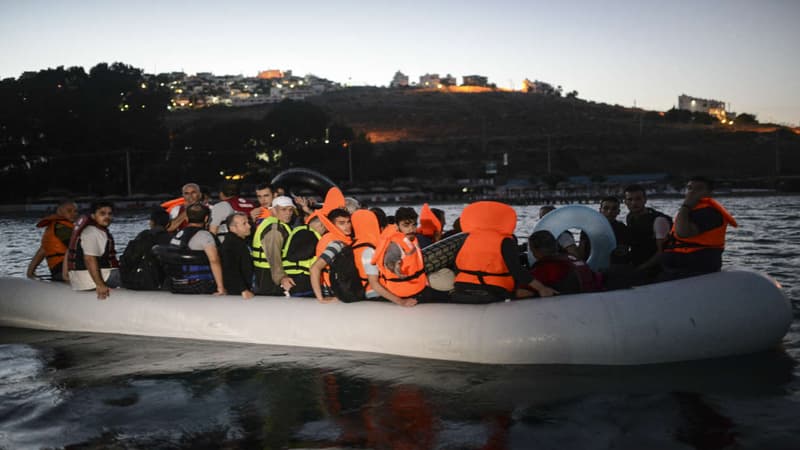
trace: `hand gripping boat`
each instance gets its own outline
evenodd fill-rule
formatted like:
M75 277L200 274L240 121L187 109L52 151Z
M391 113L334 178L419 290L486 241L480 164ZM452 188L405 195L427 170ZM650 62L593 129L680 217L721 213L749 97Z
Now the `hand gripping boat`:
M113 290L108 300L97 301L94 291L75 292L63 284L16 278L0 278L0 326L82 332L92 332L337 349L446 360L494 364L558 364L637 365L721 357L765 351L780 344L793 318L790 304L774 280L756 272L732 270L697 277L622 290L479 305L455 304L425 304L406 309L387 302L321 304L311 298L257 297L248 301L236 296L177 295L166 292Z

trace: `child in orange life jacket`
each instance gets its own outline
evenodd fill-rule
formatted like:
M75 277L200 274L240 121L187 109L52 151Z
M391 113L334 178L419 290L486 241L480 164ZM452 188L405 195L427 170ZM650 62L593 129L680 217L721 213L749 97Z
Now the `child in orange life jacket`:
M319 241L317 249L317 260L309 267L311 287L315 297L322 303L329 303L335 301L335 297L326 294L330 294L330 280L327 274L323 275L323 271L332 263L335 258L346 246L351 244L352 226L350 214L345 208L334 208L325 216L316 216L312 221L320 221L327 231ZM323 283L327 289L323 293Z
M449 297L448 292L438 291L429 287L421 251L417 241L417 222L418 216L412 208L402 207L395 212L395 226L389 226L384 231L372 262L378 266L382 283L391 294L403 299L412 299L416 302L425 302L448 301ZM403 306L414 306L408 303Z

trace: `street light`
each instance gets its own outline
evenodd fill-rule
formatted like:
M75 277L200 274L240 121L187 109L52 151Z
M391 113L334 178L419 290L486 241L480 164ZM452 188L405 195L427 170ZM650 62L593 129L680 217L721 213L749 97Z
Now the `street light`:
M353 183L353 178L352 157L352 151L351 147L348 142L344 141L342 145L348 152L348 163L349 181L352 186Z

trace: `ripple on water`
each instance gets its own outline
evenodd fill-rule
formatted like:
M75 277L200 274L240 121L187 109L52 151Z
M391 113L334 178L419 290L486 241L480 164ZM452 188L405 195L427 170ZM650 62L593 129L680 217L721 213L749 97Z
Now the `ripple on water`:
M42 445L42 434L57 434L60 428L60 424L50 424L42 419L59 407L64 399L63 392L46 378L46 360L38 350L28 345L9 344L0 346L0 401L0 448L38 447Z

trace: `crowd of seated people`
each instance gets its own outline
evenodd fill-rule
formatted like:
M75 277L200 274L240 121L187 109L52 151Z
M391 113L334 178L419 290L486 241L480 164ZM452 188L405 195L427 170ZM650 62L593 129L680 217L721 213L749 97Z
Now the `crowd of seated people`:
M628 210L625 224L617 220L622 202L614 196L601 199L598 212L608 220L617 243L609 255L610 265L600 273L593 272L586 263L592 252L591 241L583 232L577 241L568 230L557 237L544 229L529 235L527 249L535 263L527 268L514 233L518 224L515 210L507 204L484 200L467 205L448 231L444 211L424 204L419 213L410 207L400 207L390 217L380 208L367 209L335 187L328 191L320 206L310 199L286 195L283 190L263 183L255 188L258 206L240 196L238 185L227 183L219 188L219 202L211 205L198 184L188 183L182 187L182 196L151 213L149 227L130 242L119 261L109 227L113 217L113 205L107 202L92 203L87 214L77 218L77 204L68 200L60 202L56 213L41 220L38 226L47 228L26 274L32 278L39 263L46 258L54 281L68 281L74 290L94 290L99 300L109 298L115 286L137 289L162 289L185 294L235 295L247 300L259 296L314 297L321 302L385 301L406 307L433 302L478 303L589 292L681 278L720 270L727 226L737 224L729 212L712 198L713 182L704 176L689 179L686 193L674 219L648 206L645 188L634 184L625 188L623 201ZM423 248L463 232L466 236L449 265L428 273ZM540 219L556 209L546 204L540 211Z

